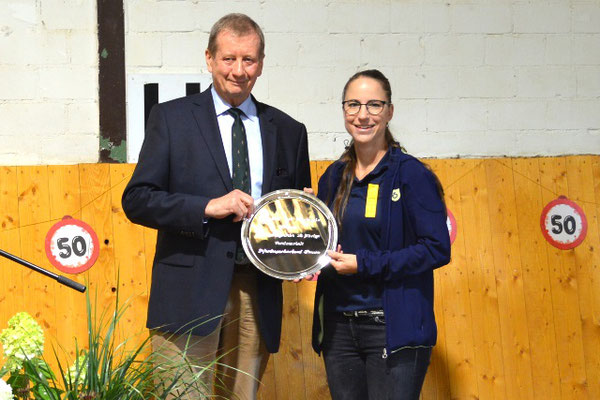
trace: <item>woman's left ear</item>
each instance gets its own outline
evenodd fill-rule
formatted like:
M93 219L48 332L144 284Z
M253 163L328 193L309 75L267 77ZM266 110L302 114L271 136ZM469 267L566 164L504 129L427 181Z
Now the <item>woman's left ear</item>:
M390 120L393 118L394 110L394 104L389 104Z

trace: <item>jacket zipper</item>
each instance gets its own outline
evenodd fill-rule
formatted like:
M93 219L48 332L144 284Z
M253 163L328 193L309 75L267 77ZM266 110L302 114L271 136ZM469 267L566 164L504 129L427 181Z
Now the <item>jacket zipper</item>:
M387 359L388 355L387 348L389 347L388 340L388 333L389 328L387 322L385 326L386 332L386 341L384 349L383 347L382 359ZM392 219L388 218L386 229L386 244L389 249L390 246L390 240L391 220ZM399 172L401 166L396 164L393 176L391 182L390 189L392 189L397 179ZM384 311L387 307L387 299L385 295L385 289L383 292ZM389 206L388 213L391 213L391 203Z

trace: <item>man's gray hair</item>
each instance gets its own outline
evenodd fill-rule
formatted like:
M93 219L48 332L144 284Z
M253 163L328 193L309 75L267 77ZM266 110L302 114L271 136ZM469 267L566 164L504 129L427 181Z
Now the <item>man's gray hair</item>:
M255 32L259 37L259 56L261 60L264 58L265 41L263 32L257 23L245 14L237 13L232 13L224 16L217 21L213 26L209 35L208 48L208 52L213 56L216 54L217 48L216 40L219 33L225 30L230 31L236 35L243 36Z

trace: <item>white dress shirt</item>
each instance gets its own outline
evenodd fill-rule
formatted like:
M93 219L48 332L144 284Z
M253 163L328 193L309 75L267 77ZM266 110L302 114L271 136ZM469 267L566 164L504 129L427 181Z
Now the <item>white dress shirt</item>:
M246 134L248 150L250 172L251 196L256 200L262 196L263 158L262 140L258 115L256 106L250 96L243 102L237 108L243 111L242 120ZM231 176L232 170L232 146L231 139L234 120L233 116L227 112L232 106L226 102L221 98L212 86L211 91L216 112L218 123L223 145L227 159L229 170Z

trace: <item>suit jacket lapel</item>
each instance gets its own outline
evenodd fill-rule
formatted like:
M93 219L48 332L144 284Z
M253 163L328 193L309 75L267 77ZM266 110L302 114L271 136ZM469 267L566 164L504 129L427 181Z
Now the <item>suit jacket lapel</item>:
M263 177L262 194L270 193L272 180L276 163L277 128L272 121L272 117L266 108L264 104L258 102L253 98L257 107L257 111L259 118L262 141L263 153Z
M201 136L204 140L208 151L214 160L218 171L228 192L233 190L233 186L225 153L217 120L211 93L209 88L198 96L194 103L197 106L193 108L193 113L197 123Z

